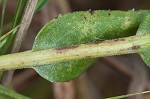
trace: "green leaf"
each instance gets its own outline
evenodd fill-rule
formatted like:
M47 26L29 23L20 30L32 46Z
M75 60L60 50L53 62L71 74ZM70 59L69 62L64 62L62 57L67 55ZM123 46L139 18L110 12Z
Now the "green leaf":
M139 28L137 32L137 35L143 35L150 34L150 15L149 15L144 18L146 19L143 19L142 23L141 23ZM150 66L150 44L146 44L144 48L141 50L139 54L140 54L145 63L149 66Z
M38 1L35 12L37 12L46 4L50 1L52 0L38 0Z
M128 12L120 11L87 11L83 12L77 12L68 14L61 16L61 15L56 19L55 19L44 26L41 30L36 38L35 43L34 41L33 51L48 49L53 48L57 48L59 51L59 48L63 47L76 45L77 46L81 44L88 43L95 43L95 42L103 40L116 38L129 36L135 34L138 27L144 16L146 16L149 11L126 11ZM41 66L36 67L34 68L39 74L40 75L46 79L53 82L57 82L68 81L76 78L82 74L92 63L96 61L96 59L84 59L57 63Z
M27 97L26 97L15 92L0 85L0 99L31 99Z

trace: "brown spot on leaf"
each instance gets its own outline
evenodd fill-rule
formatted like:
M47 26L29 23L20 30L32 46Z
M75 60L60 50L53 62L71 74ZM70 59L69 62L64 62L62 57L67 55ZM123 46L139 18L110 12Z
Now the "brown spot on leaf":
M111 16L111 11L109 9L108 14L108 16Z
M54 50L62 50L73 49L78 47L80 46L70 46L68 47L57 48Z
M87 20L86 16L83 16L84 19Z
M56 16L55 19L56 19L60 16Z
M112 13L108 12L108 16L111 16L111 14Z
M129 21L131 21L130 17L128 20Z
M87 44L88 45L92 45L102 43L104 41L93 41Z
M117 39L112 40L114 41L125 41L125 39L124 38L121 38Z
M68 47L56 48L55 51L56 49L56 53L61 54L67 51L67 50L77 48L79 46L70 46Z
M131 48L134 50L140 49L140 45L135 45Z
M90 56L85 56L85 58L93 58Z
M81 14L81 17L86 20L87 20L87 17L86 16Z
M2 67L1 71L5 71L4 67L3 69Z
M125 41L125 39L124 38L120 38L118 39L108 40L101 42L104 43L109 43L114 42Z
M89 12L89 13L93 15L94 13L95 15L95 11L94 11L90 9Z

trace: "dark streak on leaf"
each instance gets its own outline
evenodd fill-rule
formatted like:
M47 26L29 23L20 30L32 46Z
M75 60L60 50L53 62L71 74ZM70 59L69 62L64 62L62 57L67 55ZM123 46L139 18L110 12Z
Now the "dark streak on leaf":
M131 48L134 50L140 49L140 45L135 45Z
M107 43L116 42L125 41L125 39L123 38L118 38L120 39L116 39L103 41L100 43Z
M69 47L57 48L55 49L58 50L62 50L73 49L78 47L80 46L69 46Z
M91 56L87 56L84 58L93 58Z
M90 14L94 15L95 13L96 12L90 9L89 12Z
M57 19L59 17L57 16L54 18Z
M112 40L114 41L125 41L125 39L124 38L121 38L117 39Z
M111 12L109 10L108 15L109 16L111 16Z
M81 17L86 20L87 20L87 17L86 16L81 14Z

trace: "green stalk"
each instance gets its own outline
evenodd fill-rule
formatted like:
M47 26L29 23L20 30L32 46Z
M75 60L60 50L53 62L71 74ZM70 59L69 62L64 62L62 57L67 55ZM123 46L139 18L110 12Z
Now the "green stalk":
M12 29L15 28L18 22L19 14L21 8L22 2L24 0L18 0L17 6L14 18L13 20ZM15 35L16 31L15 31L11 33L11 36L10 34L7 40L9 40L7 42L7 46L5 50L6 52L12 40Z
M12 27L12 29L16 27L19 21L18 20L22 17L19 17L19 13L21 9L21 7L23 0L18 0L16 11L14 17ZM9 35L8 35L7 39L6 43L7 42L5 45L5 48L4 46L2 54L6 54L11 43L16 33L16 31L14 31Z
M19 28L21 24L17 26L2 36L0 37L0 41L4 40L5 38L13 32L16 32L18 28Z
M38 51L30 51L19 53L6 55L0 56L0 70L18 69L25 68L30 68L34 66L36 66L48 64L56 62L60 62L65 61L78 59L89 58L101 57L117 55L133 53L136 53L142 51L145 47L146 49L148 44L149 45L150 43L149 38L150 40L150 35L141 35L139 36L134 36L123 38L118 39L110 40L105 41L98 44L83 44L79 46L75 46L62 48L58 49L53 49Z
M16 26L18 21L17 21L19 17L19 13L21 8L22 2L24 0L18 0L17 6L14 18L12 26L12 29Z
M146 92L142 92L131 94L123 95L114 97L108 98L105 99L120 99L129 97L138 95L150 93L150 91L144 91Z
M5 86L0 85L0 98L3 99L30 99L32 98L27 97L17 93L14 91L4 87Z
M3 0L0 0L0 5L2 1Z
M3 3L3 7L1 19L0 30L0 37L2 35L2 31L4 20L5 12L6 8L7 0L4 0Z
M22 7L20 14L20 17L18 18L18 22L21 22L22 17L24 14L26 5L27 5L28 0L23 0Z

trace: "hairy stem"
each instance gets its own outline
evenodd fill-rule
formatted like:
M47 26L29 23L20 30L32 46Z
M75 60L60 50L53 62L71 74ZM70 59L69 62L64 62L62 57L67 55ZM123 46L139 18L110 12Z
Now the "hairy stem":
M150 40L150 35L140 35L138 36L134 36L123 38L111 40L107 40L97 44L83 44L79 46L75 46L69 47L45 50L37 51L30 51L19 53L14 54L4 55L0 57L0 70L17 69L26 68L30 68L34 66L36 66L48 64L56 62L66 61L71 60L87 58L103 57L108 56L119 55L124 54L135 53L139 52L143 49L148 45L150 44L149 38Z

